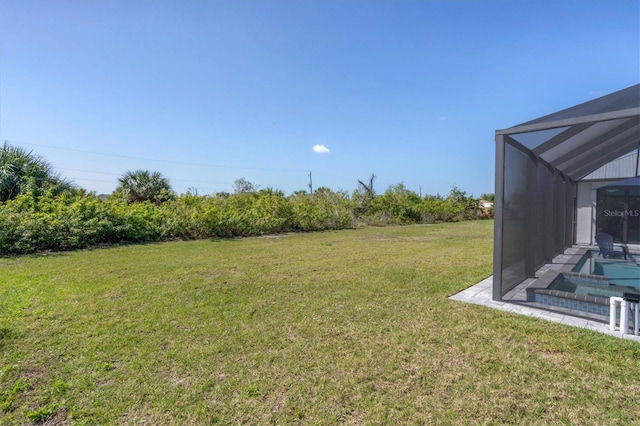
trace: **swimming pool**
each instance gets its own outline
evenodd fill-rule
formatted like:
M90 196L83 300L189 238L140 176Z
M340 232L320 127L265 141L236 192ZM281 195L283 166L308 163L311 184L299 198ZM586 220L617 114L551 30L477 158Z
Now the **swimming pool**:
M594 275L608 277L611 284L634 287L640 288L640 263L637 255L628 255L628 260L620 259L604 259L599 256L599 252L590 250L583 257L572 270L578 274Z
M613 296L618 297L622 297L624 293L633 293L640 294L640 288L622 285L613 284L606 280L592 278L566 273L559 274L547 288L550 290L556 290L573 294L587 296L604 298L608 299Z
M549 270L526 289L527 301L547 305L551 310L555 307L594 314L606 321L609 317L609 298L613 296L622 297L626 294L633 294L640 295L640 255L630 255L627 260L621 259L604 259L599 256L599 251L585 250L576 255L580 257L572 262L575 266L570 266L559 270Z
M589 275L573 272L552 274L547 278L552 280L545 284L541 283L537 286L530 286L527 290L527 301L547 305L551 310L555 307L598 315L604 322L609 318L610 306L610 296L622 297L626 294L636 294L640 296L640 288L610 284L607 278L594 275Z

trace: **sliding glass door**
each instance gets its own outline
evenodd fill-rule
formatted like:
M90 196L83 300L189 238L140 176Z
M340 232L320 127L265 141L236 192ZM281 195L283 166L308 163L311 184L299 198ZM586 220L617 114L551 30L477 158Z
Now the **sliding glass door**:
M640 243L640 188L631 186L623 187L608 186L597 191L597 208L596 223L597 233L603 232L613 236L615 242L636 244Z

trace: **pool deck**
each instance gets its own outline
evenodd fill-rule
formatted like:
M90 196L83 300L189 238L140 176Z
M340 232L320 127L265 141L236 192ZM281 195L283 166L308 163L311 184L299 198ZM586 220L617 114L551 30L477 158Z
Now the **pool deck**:
M450 297L451 300L480 305L516 314L538 318L571 326L584 328L617 337L640 342L640 336L636 336L627 334L623 335L619 332L610 332L608 319L597 315L593 315L580 311L558 308L526 301L526 288L535 283L537 278L527 279L504 296L502 301L492 301L492 289L493 281L491 276L484 280ZM545 265L536 272L536 277L540 277L550 269L561 270L580 249L584 249L584 246L568 248L563 254L553 259L553 263Z

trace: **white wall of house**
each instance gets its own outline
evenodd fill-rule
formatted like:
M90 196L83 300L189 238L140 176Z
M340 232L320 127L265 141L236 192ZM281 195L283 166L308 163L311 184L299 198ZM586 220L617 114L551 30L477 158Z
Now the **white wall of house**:
M615 180L608 180L604 181L582 181L577 183L576 216L576 244L586 244L584 245L594 244L594 237L596 233L596 208L597 194L596 190L601 187L615 182Z

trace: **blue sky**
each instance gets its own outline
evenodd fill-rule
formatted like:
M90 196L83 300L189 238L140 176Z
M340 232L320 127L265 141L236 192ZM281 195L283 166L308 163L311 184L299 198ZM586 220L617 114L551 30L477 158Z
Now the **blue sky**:
M51 162L59 173L81 187L104 194L114 191L118 177L130 169L160 170L179 194L192 187L200 194L231 191L237 178L289 192L307 189L311 170L314 185L350 191L375 172L378 193L398 182L421 194L446 194L454 185L474 196L494 190L494 132L638 83L640 79L640 3L636 0L595 1L427 0L151 1L57 1L3 0L0 4L0 139L32 150ZM326 147L330 152L315 153L314 145Z

